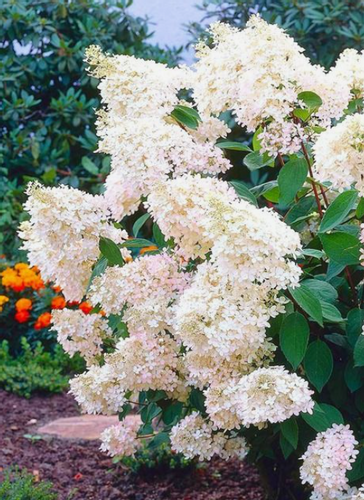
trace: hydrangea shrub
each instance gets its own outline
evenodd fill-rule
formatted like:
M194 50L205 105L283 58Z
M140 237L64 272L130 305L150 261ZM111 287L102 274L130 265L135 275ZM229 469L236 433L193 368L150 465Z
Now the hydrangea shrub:
M53 321L63 346L72 354L78 351L86 358L87 371L71 380L71 391L86 413L119 414L120 425L104 431L102 449L112 455L134 455L144 441L155 447L164 442L189 459L207 460L216 455L224 459L246 457L258 465L270 498L363 499L364 461L363 390L364 374L362 227L364 212L364 125L362 111L364 90L363 55L352 49L344 51L330 72L312 64L299 47L284 31L254 15L243 31L218 23L211 26L212 48L201 42L196 48L198 61L193 67L172 68L130 56L105 55L95 46L86 52L91 74L98 78L103 107L98 112L99 150L111 155L111 169L102 195L90 195L66 186L54 188L31 184L26 208L31 220L21 225L20 233L32 264L40 267L43 277L62 287L67 300L78 301L86 297L94 307L87 321L80 321L79 311L59 310ZM239 168L250 175L250 182L228 181L231 151L240 156ZM225 117L232 117L241 129L252 134L251 144L233 141ZM125 218L143 209L130 234L125 231ZM137 410L142 424L124 418Z

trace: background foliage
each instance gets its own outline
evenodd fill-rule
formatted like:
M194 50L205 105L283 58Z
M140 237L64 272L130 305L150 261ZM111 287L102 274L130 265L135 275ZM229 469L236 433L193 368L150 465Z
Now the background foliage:
M65 0L39 0L35 2L28 0L4 0L0 5L0 53L1 57L0 70L3 76L0 85L0 212L0 252L14 258L19 245L15 232L21 212L23 184L34 178L40 178L45 185L60 182L95 192L109 169L109 159L102 155L92 154L97 144L94 127L95 111L99 104L96 81L87 75L83 60L85 47L97 43L104 50L117 54L122 53L155 60L173 65L178 61L179 50L163 50L149 43L150 32L146 20L130 16L125 9L133 2L129 1Z

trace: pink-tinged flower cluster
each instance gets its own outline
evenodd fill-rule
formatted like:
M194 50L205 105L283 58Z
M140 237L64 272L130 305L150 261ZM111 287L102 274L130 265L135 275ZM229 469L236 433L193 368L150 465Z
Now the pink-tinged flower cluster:
M81 310L64 309L60 310L54 310L52 314L53 330L57 332L57 339L64 349L71 357L77 352L86 360L87 364L92 364L96 362L96 357L102 354L102 344L105 339L112 336L112 332L108 325L106 320L97 314L84 314Z
M138 439L137 433L140 426L140 422L138 418L128 417L116 425L106 428L102 433L100 437L102 442L100 449L113 457L116 456L134 456L137 451L142 445L141 439Z
M312 413L314 403L312 399L313 392L309 388L307 381L295 374L290 373L281 366L273 366L265 368L259 368L237 380L231 380L230 382L209 388L206 392L206 408L211 419L217 426L229 429L237 427L238 423L246 427L253 425L259 428L265 427L268 422L273 423L281 422L301 413Z
M307 483L313 487L312 500L327 500L331 499L335 500L348 489L348 481L346 475L347 471L351 470L353 463L358 452L355 447L358 443L355 438L353 433L348 426L334 424L331 428L318 434L313 442L311 442L302 458L303 463L300 469L301 480L303 484Z
M172 449L176 452L181 453L186 457L191 459L197 458L201 461L210 460L215 454L226 460L233 457L244 458L248 452L248 448L244 438L237 436L230 436L220 431L216 430L212 423L206 420L197 412L193 412L192 414L185 417L175 426L171 429L171 443Z
M189 273L184 273L178 263L177 259L165 253L142 256L120 267L116 266L107 268L103 274L93 280L89 293L90 302L94 305L100 304L107 314L118 314L124 310L123 320L127 323L130 332L143 330L157 333L164 329L173 329L173 322L171 305L177 297L186 287L190 277Z

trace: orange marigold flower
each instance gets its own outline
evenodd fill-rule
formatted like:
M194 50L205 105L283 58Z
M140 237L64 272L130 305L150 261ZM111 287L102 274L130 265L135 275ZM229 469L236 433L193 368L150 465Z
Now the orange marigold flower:
M3 309L3 305L9 301L9 298L8 297L4 295L0 295L0 311L1 313Z
M23 323L28 321L30 317L30 315L29 311L25 310L21 310L15 314L15 318L18 323Z
M66 301L63 297L59 296L56 296L58 297L54 297L51 302L51 309L64 309L66 306Z
M18 312L31 310L30 309L32 308L32 302L30 299L24 298L22 298L16 301L18 302L15 303L15 307Z
M34 326L35 329L37 330L48 327L50 325L52 318L52 316L50 312L46 312L44 313L43 313L38 317Z
M18 270L18 271L26 269L29 269L29 265L25 263L17 263L16 265L15 263L14 269Z
M19 277L17 277L12 280L12 282L8 286L14 290L12 291L19 292L20 292L24 290L25 289L25 285L23 280Z
M54 286L52 287L55 292L57 293L61 293L62 290L61 287L57 286Z
M85 301L81 303L80 302L79 309L85 314L89 314L93 307L89 302Z
M152 246L145 247L140 250L140 254L142 255L146 253L158 250L158 247L154 245L150 245Z

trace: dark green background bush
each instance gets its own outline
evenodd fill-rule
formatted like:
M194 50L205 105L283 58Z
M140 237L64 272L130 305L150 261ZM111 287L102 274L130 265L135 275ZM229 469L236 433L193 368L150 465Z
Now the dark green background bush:
M364 48L364 3L360 0L203 0L200 8L204 14L204 21L211 22L215 20L227 22L240 28L244 26L252 13L258 11L265 20L279 25L287 30L297 43L306 49L306 54L313 62L322 64L326 67L331 66L343 49L350 47L360 50ZM203 26L197 23L191 23L189 28L195 40L203 31Z
M61 182L96 193L109 168L109 159L102 155L92 154L97 146L94 126L95 116L94 109L99 106L96 80L87 75L83 60L85 48L92 44L99 44L103 50L118 54L130 54L174 65L177 61L179 52L175 50L163 50L150 44L148 40L150 33L146 20L130 16L126 10L132 1L96 0L3 0L0 4L0 71L2 75L0 82L0 251L14 258L19 244L14 235L19 218L24 183L33 178L39 178L46 184Z
M60 345L56 346L53 352L45 352L41 342L38 342L33 350L26 339L22 338L21 342L22 346L22 351L18 355L13 357L9 350L9 343L5 341L0 342L0 388L4 389L15 394L29 398L34 393L59 393L65 391L68 387L68 381L72 374L82 372L85 368L84 361L78 356L71 358L64 352Z

